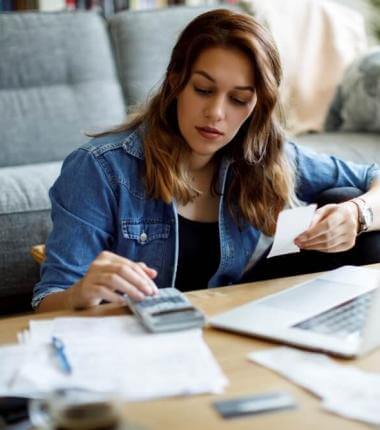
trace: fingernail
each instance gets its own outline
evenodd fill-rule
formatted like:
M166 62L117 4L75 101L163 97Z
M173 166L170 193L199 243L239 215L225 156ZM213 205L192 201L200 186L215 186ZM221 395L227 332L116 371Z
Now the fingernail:
M149 280L149 284L151 288L153 291L157 291L157 287L155 283L151 280Z
M138 291L136 294L137 298L137 299L142 300L145 298L145 295L142 293Z
M146 285L145 291L146 291L148 295L153 295L154 291L154 289L150 281L148 281L147 280Z

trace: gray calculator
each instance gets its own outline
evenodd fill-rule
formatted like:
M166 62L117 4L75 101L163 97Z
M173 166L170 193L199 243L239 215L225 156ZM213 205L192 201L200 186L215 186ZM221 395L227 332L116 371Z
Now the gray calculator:
M155 296L147 296L141 301L136 301L125 295L125 299L129 307L147 329L152 332L163 332L183 330L193 328L202 327L205 323L205 317L202 312L195 308L182 292L177 289L169 287L159 289L159 294Z

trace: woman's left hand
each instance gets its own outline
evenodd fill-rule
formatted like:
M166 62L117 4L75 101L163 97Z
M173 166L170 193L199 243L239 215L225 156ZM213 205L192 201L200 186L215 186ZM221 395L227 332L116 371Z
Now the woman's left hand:
M351 249L355 244L358 228L358 210L355 203L348 201L340 204L329 204L322 207L316 211L310 227L295 239L294 243L301 249L308 250L314 250L332 253L345 251Z

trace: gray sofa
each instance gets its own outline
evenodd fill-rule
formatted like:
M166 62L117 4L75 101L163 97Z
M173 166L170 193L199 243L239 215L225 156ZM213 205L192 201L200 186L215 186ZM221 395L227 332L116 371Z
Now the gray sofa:
M0 315L28 310L33 286L39 277L39 268L30 255L32 245L44 243L51 227L48 190L58 175L63 157L87 140L84 132L92 132L116 126L125 118L127 107L144 99L160 80L169 57L170 49L177 35L186 22L210 7L185 8L179 7L153 11L125 12L115 15L106 22L97 14L88 12L42 13L18 13L0 14L0 265ZM304 136L300 140L307 145L357 161L365 162L380 161L378 134L331 133Z

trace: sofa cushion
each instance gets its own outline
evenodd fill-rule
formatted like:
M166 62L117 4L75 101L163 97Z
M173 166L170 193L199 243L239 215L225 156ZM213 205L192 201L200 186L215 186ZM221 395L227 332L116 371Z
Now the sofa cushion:
M198 15L216 7L204 6L202 7L180 7L141 11L127 11L116 14L109 19L110 32L112 37L116 60L123 87L125 97L129 105L143 102L155 87L160 84L166 70L170 57L171 50L184 26Z
M3 297L14 297L23 296L24 303L27 296L31 297L32 287L39 279L39 268L30 255L30 250L33 245L45 242L48 234L51 230L49 189L59 174L62 162L54 162L25 166L0 168L0 271L1 275L0 294L0 315L4 310L2 304L10 305L3 301ZM12 309L6 309L9 313Z
M31 165L19 166L14 167L0 168L0 215L50 209L50 200L48 195L48 191L59 174L62 162L51 162Z
M347 70L340 85L330 108L326 121L326 130L361 131L380 132L380 45L373 48L363 56L357 59Z
M328 132L324 133L312 133L299 136L291 139L298 143L309 147L319 152L327 153L346 160L364 164L370 164L375 162L380 164L380 146L379 135L375 133L365 133L333 132Z
M61 160L72 150L87 140L83 132L113 126L124 120L125 112L121 88L116 75L108 36L105 25L101 17L94 13L88 12L35 13L34 12L0 14L0 144L1 148L0 167L57 160Z

